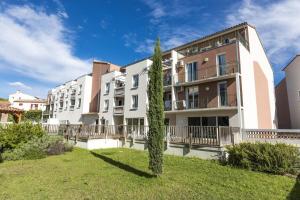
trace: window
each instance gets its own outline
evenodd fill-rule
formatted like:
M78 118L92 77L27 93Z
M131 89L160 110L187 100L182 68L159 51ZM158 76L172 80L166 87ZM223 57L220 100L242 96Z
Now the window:
M218 68L218 75L219 75L221 76L226 74L226 55L224 54L219 55L217 56Z
M65 110L67 110L68 106L68 101L66 101Z
M104 111L108 111L109 107L109 100L105 100L104 103Z
M139 75L137 74L135 75L133 75L132 82L132 86L133 88L137 88L139 85Z
M193 63L189 63L186 65L187 75L187 79L188 81L192 81L197 80L197 62L191 62Z
M132 103L131 108L133 109L137 109L138 107L138 95L133 95L132 98Z
M80 95L82 91L82 85L79 85L79 90L78 94Z
M23 103L19 103L19 106L23 106Z
M82 107L81 106L81 98L79 98L78 101L78 108Z
M227 83L225 82L221 83L218 84L219 88L219 106L228 106L227 99Z
M189 109L198 108L199 106L199 90L197 86L193 87L189 87L188 90L188 96L187 100L188 102L188 107Z
M109 82L105 84L105 94L109 94L110 87L110 83Z
M71 99L70 104L70 110L74 110L75 104L75 99L73 99L75 98Z

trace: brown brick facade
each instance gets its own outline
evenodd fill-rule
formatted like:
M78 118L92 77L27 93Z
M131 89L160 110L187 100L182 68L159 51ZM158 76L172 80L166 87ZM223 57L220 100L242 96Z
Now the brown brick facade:
M202 53L191 56L186 57L182 59L185 65L186 64L192 62L197 62L197 75L198 79L203 79L211 77L215 77L217 74L217 55L225 53L226 55L226 61L227 65L226 72L229 73L233 73L237 71L237 64L236 45L237 44L234 43L216 48ZM185 68L184 66L177 69L178 76L178 80L180 83L185 81ZM206 59L207 61L204 60Z

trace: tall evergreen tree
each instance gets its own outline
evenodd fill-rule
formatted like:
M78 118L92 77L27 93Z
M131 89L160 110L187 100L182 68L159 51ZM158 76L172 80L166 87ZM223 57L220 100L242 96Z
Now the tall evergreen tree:
M148 113L149 131L148 140L149 162L149 169L156 175L162 174L164 144L163 140L164 136L164 117L163 94L163 83L162 60L162 53L160 47L160 41L158 37L155 47L153 58L153 63L149 71L149 79L150 79L148 88L149 108Z

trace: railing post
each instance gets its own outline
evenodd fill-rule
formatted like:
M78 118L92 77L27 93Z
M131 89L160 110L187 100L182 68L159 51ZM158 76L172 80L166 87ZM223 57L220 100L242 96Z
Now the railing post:
M166 126L165 128L166 134L166 144L168 145L166 145L168 150L170 143L170 126Z
M220 146L222 146L221 138L222 138L220 135L219 127L220 128L219 126L216 126L216 132L217 144Z

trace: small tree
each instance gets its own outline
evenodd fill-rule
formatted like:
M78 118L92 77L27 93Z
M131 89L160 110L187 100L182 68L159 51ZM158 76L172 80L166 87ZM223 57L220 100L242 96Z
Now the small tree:
M149 108L148 113L149 131L148 140L149 162L149 169L156 175L162 174L163 158L163 154L164 144L163 140L164 136L163 134L164 128L164 117L163 94L163 84L162 61L162 55L160 47L160 42L158 38L157 40L154 51L153 59L153 63L149 72L149 79L150 79L148 88Z

